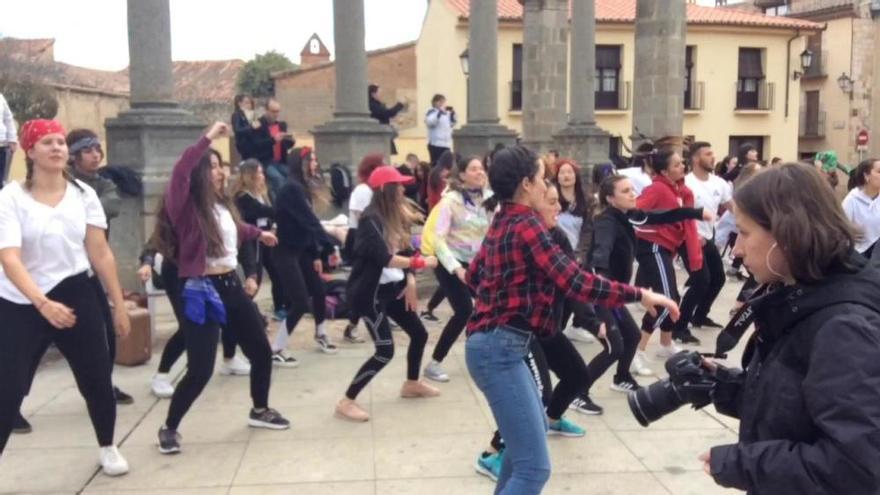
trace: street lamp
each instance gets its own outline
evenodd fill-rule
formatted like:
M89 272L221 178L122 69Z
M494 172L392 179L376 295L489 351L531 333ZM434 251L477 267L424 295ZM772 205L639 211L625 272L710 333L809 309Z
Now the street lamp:
M843 92L851 95L853 90L854 81L844 72L837 80L838 85Z
M459 56L461 67L463 74L467 77L469 74L469 53L467 47Z
M803 76L807 70L811 67L813 60L813 53L809 49L805 49L799 56L801 64L802 71L794 71L793 76L793 80L797 80Z

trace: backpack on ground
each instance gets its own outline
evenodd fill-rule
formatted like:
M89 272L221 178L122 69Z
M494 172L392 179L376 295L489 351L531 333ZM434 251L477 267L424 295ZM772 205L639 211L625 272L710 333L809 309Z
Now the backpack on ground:
M341 163L333 163L330 168L331 185L333 201L336 206L342 208L347 204L353 188L353 183L351 173L347 166Z

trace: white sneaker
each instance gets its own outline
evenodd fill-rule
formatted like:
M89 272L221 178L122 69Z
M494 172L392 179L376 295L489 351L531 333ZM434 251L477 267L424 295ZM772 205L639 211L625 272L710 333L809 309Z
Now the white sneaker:
M631 372L632 372L640 376L649 376L653 375L653 371L648 367L647 362L647 358L644 351L639 350L634 357L633 361L631 365Z
M673 342L668 346L661 345L658 351L657 350L656 356L660 358L667 359L678 353L683 350Z
M129 465L116 446L100 447L99 461L103 471L107 476L118 476L126 474L129 472Z
M448 375L443 369L439 363L433 360L431 360L424 370L424 377L437 382L449 382L450 379Z
M586 330L582 328L572 326L565 329L563 333L571 340L589 344L592 344L597 342L594 336Z
M251 370L251 365L243 358L238 355L234 355L231 359L224 359L219 372L221 375L232 376L246 376L250 374Z
M159 398L169 398L174 394L175 389L171 382L169 375L166 373L158 373L152 378L151 389L154 395Z

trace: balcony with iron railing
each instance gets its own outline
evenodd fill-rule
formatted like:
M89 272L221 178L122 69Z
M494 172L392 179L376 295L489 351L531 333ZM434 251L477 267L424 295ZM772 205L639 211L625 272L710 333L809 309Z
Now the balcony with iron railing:
M799 119L799 138L804 139L821 139L825 137L826 117L826 112L822 110L815 112L808 112L807 109L801 109Z
M775 83L760 80L752 87L739 81L734 84L735 97L736 101L735 111L744 113L767 112L774 110L775 102Z
M596 113L618 113L630 110L632 98L631 81L626 81L618 80L617 85L617 91L613 93L605 93L602 96L598 91L595 106ZM610 99L608 95L613 95Z
M704 109L705 99L705 83L701 81L692 81L689 90L685 92L684 99L684 111L697 112Z

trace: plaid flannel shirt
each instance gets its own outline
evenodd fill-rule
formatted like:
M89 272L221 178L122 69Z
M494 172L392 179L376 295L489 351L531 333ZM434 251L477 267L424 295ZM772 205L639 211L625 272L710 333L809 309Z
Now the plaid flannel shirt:
M520 204L504 203L494 218L479 253L470 265L467 277L468 284L476 293L475 309L468 324L468 334L489 330L515 322L526 322L529 327L521 329L535 332L540 336L551 336L557 331L553 315L553 302L558 290L563 297L586 303L590 302L611 307L641 300L641 290L625 284L614 282L580 269L576 261L564 253L554 241L534 210Z

